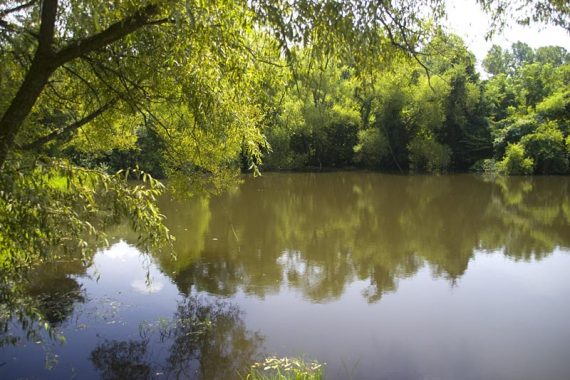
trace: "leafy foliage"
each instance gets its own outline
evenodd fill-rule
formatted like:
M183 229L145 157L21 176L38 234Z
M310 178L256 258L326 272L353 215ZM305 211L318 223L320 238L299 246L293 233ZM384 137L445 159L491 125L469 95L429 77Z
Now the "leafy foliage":
M568 174L568 155L564 147L564 142L570 132L569 125L570 109L568 105L568 83L570 85L568 55L565 49L558 47L545 47L534 50L522 43L515 43L510 52L497 51L501 49L492 48L488 57L489 60L496 60L501 54L510 60L509 69L491 77L485 85L485 92L490 104L491 131L494 136L494 156L498 159L502 158L504 163L510 162L509 154L517 156L514 160L519 162L513 172L529 174L529 165L522 165L520 151L521 147L533 164L532 173L543 174ZM507 146L514 143L518 146L509 152ZM503 168L506 173L512 172Z
M435 173L445 171L449 164L450 160L451 152L449 148L428 137L428 138L418 136L411 141L409 146L410 154L410 166L412 170L425 171Z
M531 174L533 171L534 161L530 158L526 157L526 153L523 145L517 143L513 144L509 144L507 148L505 156L499 164L499 168L501 172L510 175L520 175Z
M140 245L147 248L158 245L172 238L155 203L157 198L163 190L163 185L145 173L135 171L119 172L112 176L102 170L81 168L62 160L51 160L40 162L29 162L27 168L17 165L11 167L5 166L0 177L2 189L0 193L0 222L3 226L0 241L2 248L0 266L2 270L34 264L40 258L54 258L69 251L80 251L85 255L96 247L106 243L105 227L124 218L128 219L133 230L140 234ZM142 179L142 184L134 186L128 182L131 173Z

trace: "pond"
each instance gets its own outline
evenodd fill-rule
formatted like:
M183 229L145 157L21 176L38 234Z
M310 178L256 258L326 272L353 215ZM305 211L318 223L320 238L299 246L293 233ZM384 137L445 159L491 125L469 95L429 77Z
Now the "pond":
M0 378L186 378L225 379L238 378L248 366L268 355L304 357L326 363L326 379L570 379L570 177L515 178L488 180L470 175L406 176L356 172L335 173L269 173L260 178L246 178L241 186L220 196L189 200L161 199L161 207L175 236L175 261L168 251L142 254L127 229L116 231L114 243L87 262L67 260L40 268L23 287L28 296L38 300L42 312L54 327L48 335L25 315L13 315L0 335Z

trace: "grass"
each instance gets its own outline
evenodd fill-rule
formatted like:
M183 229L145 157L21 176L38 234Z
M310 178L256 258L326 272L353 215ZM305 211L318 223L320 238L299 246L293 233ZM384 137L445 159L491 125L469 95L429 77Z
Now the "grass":
M245 378L247 380L319 380L324 379L324 365L315 361L306 361L300 358L287 358L267 357L264 361L253 364Z

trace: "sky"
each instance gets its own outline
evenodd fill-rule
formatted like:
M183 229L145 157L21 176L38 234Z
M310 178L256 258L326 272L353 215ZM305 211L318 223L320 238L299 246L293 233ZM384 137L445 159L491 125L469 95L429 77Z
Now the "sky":
M447 0L447 10L448 14L447 25L450 30L463 38L469 48L476 55L480 68L481 62L492 45L497 44L507 49L513 42L520 41L527 43L530 47L537 48L542 46L553 45L561 46L570 51L570 35L563 28L551 26L538 25L522 26L514 24L501 34L496 36L490 41L485 41L485 36L490 24L490 17L483 12L479 4L474 0Z

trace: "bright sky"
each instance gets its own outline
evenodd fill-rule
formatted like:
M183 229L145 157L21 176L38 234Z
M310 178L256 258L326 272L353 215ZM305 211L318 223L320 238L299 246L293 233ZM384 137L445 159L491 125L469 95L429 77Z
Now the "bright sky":
M481 9L480 5L474 0L447 0L447 5L448 19L447 24L450 30L462 37L471 51L475 54L480 65L487 52L493 44L497 44L505 48L509 47L513 42L520 41L527 43L530 47L537 48L543 46L552 45L561 46L570 51L570 35L563 29L559 27L534 25L526 26L521 26L514 23L510 28L505 30L501 35L497 35L490 41L485 41L485 34L489 28L490 18Z

